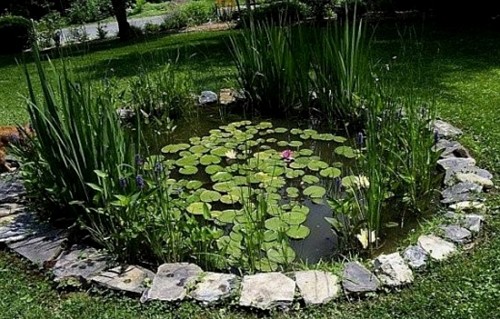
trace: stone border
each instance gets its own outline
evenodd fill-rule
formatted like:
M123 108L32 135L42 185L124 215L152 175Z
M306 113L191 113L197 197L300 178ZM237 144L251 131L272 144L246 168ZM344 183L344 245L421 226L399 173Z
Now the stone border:
M305 305L325 304L339 298L342 294L346 296L377 292L383 288L403 287L414 281L413 271L422 270L430 260L442 261L456 253L460 245L471 245L474 238L480 231L487 210L480 193L493 187L491 173L475 166L476 162L462 145L452 139L462 134L460 130L441 120L436 120L433 124L436 140L434 151L443 151L436 165L445 173L441 202L446 205L448 211L443 215L447 223L440 226L439 234L420 235L416 245L409 246L402 252L381 255L369 262L372 272L356 260L347 262L344 267L342 278L326 271L312 270L287 273L274 272L246 275L241 278L233 274L205 272L197 265L186 263L169 263L161 265L156 272L134 265L123 265L113 268L111 255L91 247L74 246L66 250L62 249L67 237L67 231L55 229L37 219L23 204L24 186L12 175L11 181L0 181L0 243L4 243L12 250L26 258L39 267L51 271L55 282L74 279L114 290L123 291L140 297L141 302L156 300L171 302L193 299L206 305L235 300L241 306L266 310L276 308L289 309L295 301L301 300Z

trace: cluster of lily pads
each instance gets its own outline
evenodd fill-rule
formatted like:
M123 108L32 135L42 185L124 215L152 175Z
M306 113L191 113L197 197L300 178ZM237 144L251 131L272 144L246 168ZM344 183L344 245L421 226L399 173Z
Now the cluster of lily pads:
M322 206L325 197L336 184L351 184L352 176L342 177L343 166L357 157L359 152L346 144L346 138L328 133L320 133L312 129L273 127L271 122L253 124L249 121L239 121L210 130L207 136L190 138L188 143L171 144L162 148L162 162L171 173L167 181L176 196L183 199L186 204L186 213L196 215L204 222L219 225L224 232L217 242L217 246L231 265L262 271L274 270L295 260L296 255L290 244L291 240L300 240L309 236L311 230L304 224L311 209L304 204L306 200ZM329 156L319 157L322 152Z

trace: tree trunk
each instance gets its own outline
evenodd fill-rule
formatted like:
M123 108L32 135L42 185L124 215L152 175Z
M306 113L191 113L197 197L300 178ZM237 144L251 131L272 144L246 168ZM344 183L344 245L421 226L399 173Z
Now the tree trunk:
M126 40L130 38L131 36L131 30L130 25L127 20L126 5L126 0L111 0L116 19L118 24L119 32L119 36L121 40Z

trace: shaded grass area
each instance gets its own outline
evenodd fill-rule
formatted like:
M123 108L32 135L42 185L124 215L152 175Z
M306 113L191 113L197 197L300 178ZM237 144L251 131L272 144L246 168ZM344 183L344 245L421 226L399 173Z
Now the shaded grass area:
M380 28L376 38L375 51L382 67L397 55L394 70L413 72L417 90L423 95L434 95L442 117L464 129L463 143L470 148L480 164L497 175L500 170L500 111L500 34L487 30L458 30L428 29L405 43L406 54L400 50L401 40L393 29ZM495 318L500 300L500 243L498 210L500 199L497 194L491 194L491 205L495 208L484 235L474 249L463 254L442 265L433 265L428 273L418 276L414 285L396 294L385 294L374 299L337 303L287 314L272 313L268 316L288 318ZM136 300L93 292L90 296L82 292L58 293L49 281L38 275L16 257L4 251L0 251L0 318L241 318L267 314L246 311L232 306L220 309L205 308L189 303L170 306L155 304L144 307ZM71 52L70 59L81 75L96 80L112 72L125 83L141 60L153 69L159 60L150 57L178 58L177 66L184 72L193 72L199 87L215 89L229 84L233 69L229 62L229 53L224 44L229 33L182 34L158 38L129 45L110 43ZM10 57L0 59L0 123L6 124L27 118L16 94L21 92L23 85L21 72ZM401 88L409 87L409 83L399 82Z

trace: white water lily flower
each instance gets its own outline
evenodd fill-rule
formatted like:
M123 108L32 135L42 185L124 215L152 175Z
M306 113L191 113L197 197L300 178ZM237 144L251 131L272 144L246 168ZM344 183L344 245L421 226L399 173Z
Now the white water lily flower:
M361 229L360 232L360 234L357 234L356 237L360 242L363 248L364 249L368 248L369 244L370 243L374 243L376 239L376 235L375 231L372 231L370 237L367 229Z
M360 188L369 188L370 185L369 180L366 176L360 175L357 179L357 183Z
M230 159L232 160L237 158L237 152L232 149L228 151L225 154L225 156L228 158L226 159Z

